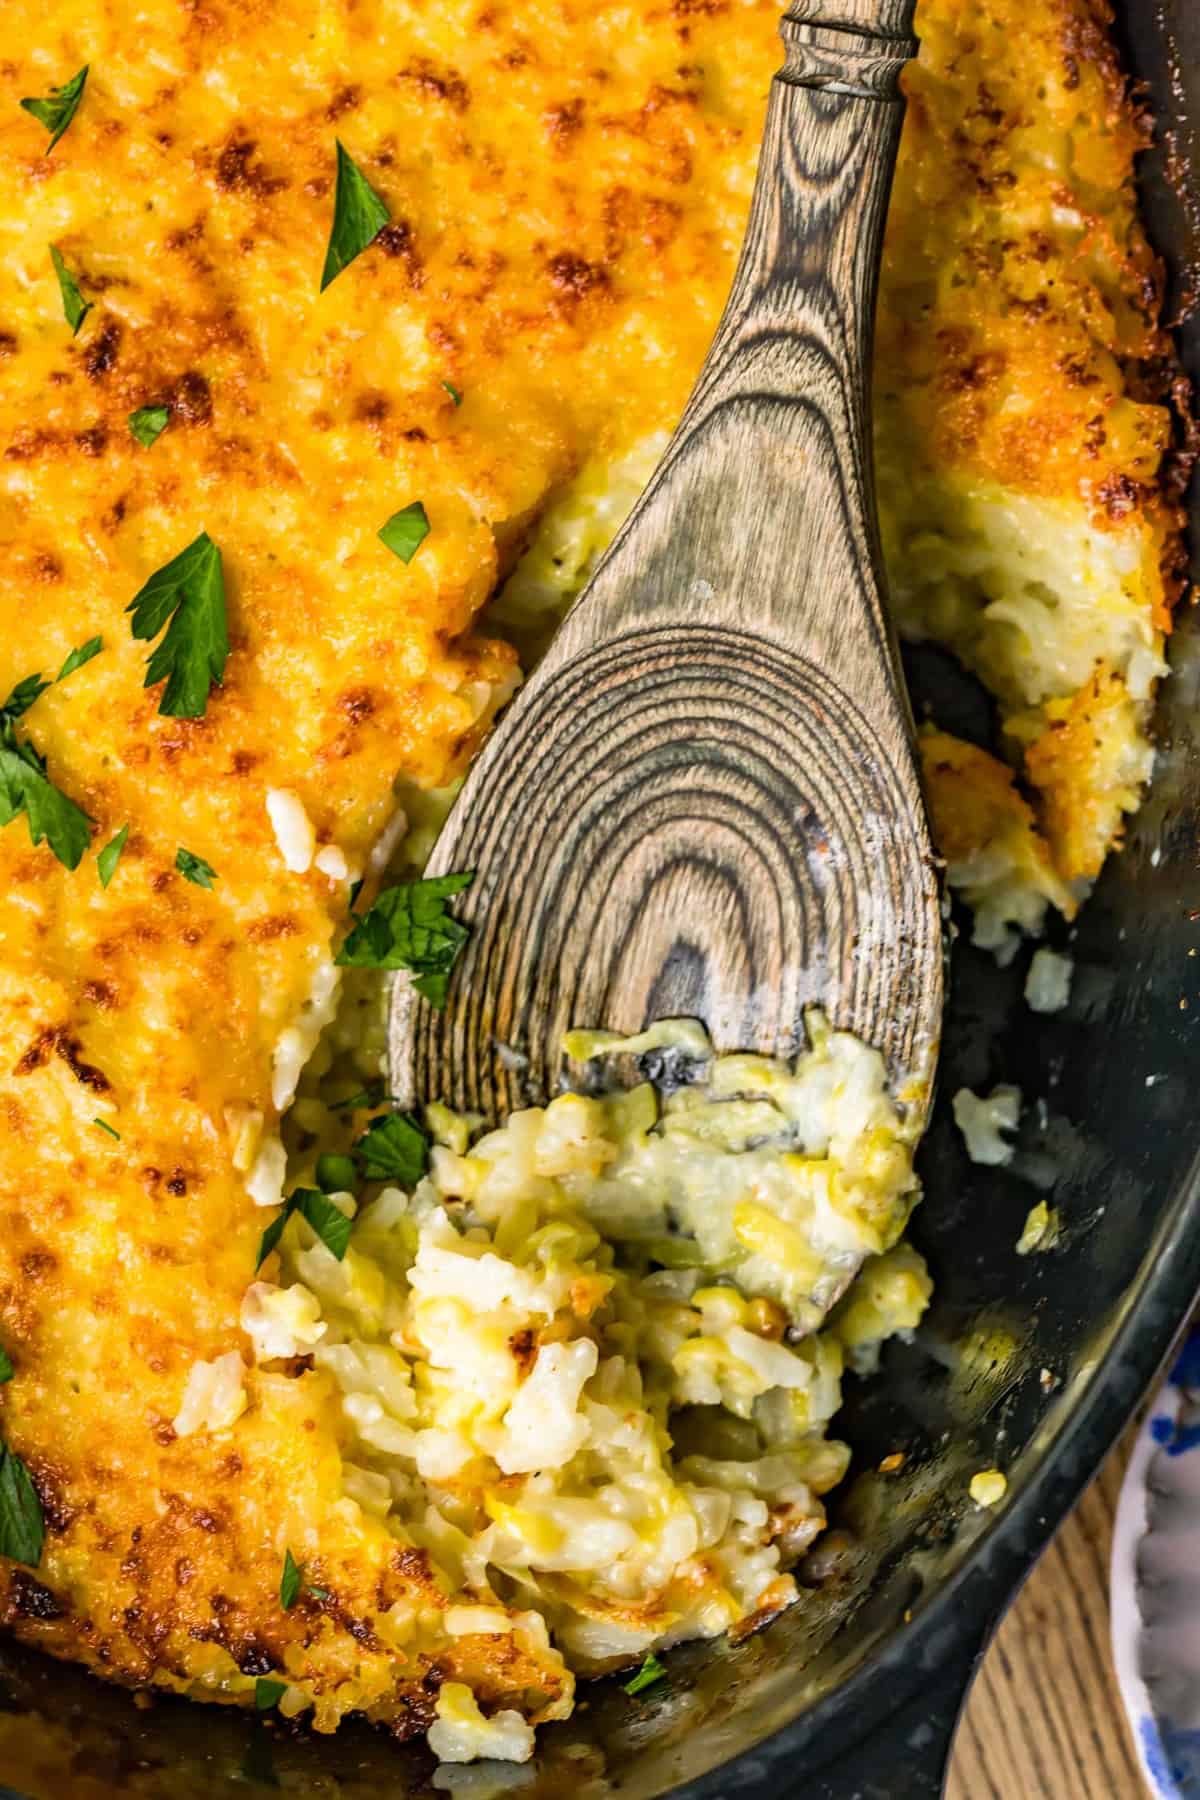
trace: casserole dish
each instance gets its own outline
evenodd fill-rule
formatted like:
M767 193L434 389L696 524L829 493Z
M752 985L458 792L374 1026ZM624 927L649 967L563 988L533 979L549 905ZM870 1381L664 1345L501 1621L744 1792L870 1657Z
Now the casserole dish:
M879 1377L852 1392L842 1421L859 1469L833 1517L841 1532L810 1570L814 1597L744 1644L686 1648L672 1658L670 1687L633 1706L614 1684L596 1688L528 1770L440 1772L442 1791L647 1795L886 1794L894 1800L938 1791L950 1731L968 1675L1010 1593L1107 1449L1165 1353L1200 1284L1200 1210L1189 1058L1200 1003L1198 922L1189 916L1200 779L1193 725L1198 652L1194 622L1184 618L1173 644L1174 679L1164 688L1156 780L1123 856L1111 862L1070 943L1076 970L1071 1006L1031 1032L1018 977L967 946L956 952L943 1063L943 1104L922 1155L928 1196L913 1231L937 1278L936 1300L917 1342L891 1348ZM362 1732L318 1745L167 1701L145 1709L77 1673L4 1649L7 1719L0 1770L8 1792L33 1796L240 1794L248 1782L315 1794L414 1795L430 1789L431 1763ZM1183 178L1189 75L1200 53L1200 25L1182 0L1156 13L1131 5L1120 20L1127 65L1148 83L1162 137L1144 171L1148 214L1160 248L1183 276L1197 253L1195 214L1171 182ZM1002 1080L1017 1081L1034 1107L1014 1165L1004 1172L970 1168L950 1123L948 1095ZM1055 1254L1022 1260L1014 1251L1033 1184L1052 1188L1067 1231ZM1008 1474L1007 1502L997 1513L972 1512L965 1495L972 1472L996 1464ZM918 653L910 661L915 699L949 678L943 657ZM1183 325L1182 354L1194 373L1200 360L1197 330ZM905 1463L895 1476L868 1473L899 1450Z

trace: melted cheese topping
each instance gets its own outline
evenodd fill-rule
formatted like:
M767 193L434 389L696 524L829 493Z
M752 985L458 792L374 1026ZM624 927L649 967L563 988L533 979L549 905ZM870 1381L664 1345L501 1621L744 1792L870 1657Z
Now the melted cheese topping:
M179 1433L201 1405L194 1370L248 1346L238 1323L261 1232L284 1175L273 1126L332 1001L325 971L352 877L395 812L394 779L430 788L455 776L516 667L511 649L470 632L481 605L521 551L532 519L577 471L674 422L712 331L746 214L766 80L777 58L772 4L661 13L632 28L624 7L545 4L484 14L465 6L201 4L15 0L5 8L0 119L0 690L100 632L105 650L21 721L59 782L95 819L94 851L70 874L16 822L0 833L0 1336L21 1371L4 1395L4 1436L28 1461L52 1522L38 1578L53 1607L3 1571L4 1619L43 1648L81 1657L116 1677L248 1701L266 1669L302 1676L325 1728L352 1706L410 1732L434 1717L430 1666L538 1716L563 1704L570 1682L543 1634L447 1636L429 1553L344 1493L342 1409L330 1374L244 1372L245 1409L216 1432ZM161 718L124 610L142 582L205 528L224 553L233 654L201 721ZM392 226L321 295L317 291L332 214L336 137L388 203ZM44 93L89 62L84 103L55 153L18 98ZM422 499L433 530L406 566L375 535L392 512ZM314 860L281 852L271 795L291 795L313 830ZM279 1608L279 1570L288 1544L331 1598ZM94 308L73 340L50 263L56 244ZM128 412L162 401L171 423L149 451L129 434ZM130 838L110 887L99 885L93 853L128 821ZM175 873L180 844L217 870L211 893ZM398 1603L427 1620L409 1641L391 1618Z
M517 673L512 650L474 628L482 605L511 576L496 616L531 644L595 558L680 411L713 329L745 221L767 80L779 61L774 0L678 0L638 11L597 0L536 0L523 8L200 3L7 0L0 92L0 690L100 632L105 650L21 722L59 782L95 819L94 851L128 822L129 844L107 890L90 855L69 875L18 821L0 831L0 1336L18 1370L3 1392L4 1435L30 1466L49 1527L39 1572L0 1570L3 1620L27 1640L123 1679L250 1704L257 1674L276 1671L324 1730L354 1707L406 1734L433 1722L438 1678L535 1719L566 1710L571 1680L535 1614L505 1634L449 1628L479 1595L445 1580L448 1551L388 1524L379 1473L357 1464L341 1386L332 1367L246 1368L239 1393L224 1357L250 1354L242 1310L264 1217L285 1176L277 1115L336 1000L327 958L374 841L404 833L393 784L428 840L428 792L453 780ZM965 879L986 897L997 943L1094 874L1146 772L1145 709L1174 587L1175 519L1159 496L1166 409L1130 393L1125 371L1160 359L1150 257L1132 207L1133 124L1089 0L981 14L966 0L928 0L889 235L877 358L884 531L903 624L949 641L998 691L1034 804L982 750L942 744L935 755ZM124 611L142 581L204 528L223 549L233 654L202 721L161 718ZM322 296L316 292L331 218L335 136L388 202L392 225ZM19 106L87 63L85 102L58 148ZM408 566L377 541L387 517L420 498L433 530ZM72 340L49 261L56 244L94 308ZM327 1598L279 1608L279 1568L289 1546ZM171 423L149 451L130 437L127 413L161 402ZM217 870L212 892L187 884L174 869L180 844ZM1044 554L1062 532L1086 553L1086 570ZM1032 522L1038 569L1012 520Z

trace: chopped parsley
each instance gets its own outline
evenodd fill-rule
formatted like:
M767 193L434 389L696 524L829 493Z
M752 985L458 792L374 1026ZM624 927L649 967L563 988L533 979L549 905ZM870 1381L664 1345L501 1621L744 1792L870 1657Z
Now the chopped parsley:
M58 282L65 319L72 329L72 336L77 334L92 306L91 302L85 301L75 278L70 271L57 247L51 245L50 254Z
M52 134L44 154L49 155L69 127L81 102L90 67L85 64L73 77L60 86L52 88L49 96L21 98L19 104Z
M449 970L444 971L432 971L418 976L413 983L414 988L439 1011L444 1007L448 989Z
M280 1585L280 1599L283 1610L287 1611L291 1609L303 1591L318 1601L326 1601L329 1597L329 1589L310 1585L304 1580L302 1571L289 1549L286 1549Z
M364 1179L394 1182L406 1188L412 1189L425 1173L429 1158L428 1138L415 1121L408 1115L393 1113L374 1119L352 1147Z
M0 719L6 721L14 721L23 715L52 684L36 673L18 682L0 709Z
M344 1192L353 1193L357 1188L359 1179L357 1166L352 1155L323 1153L318 1156L316 1167L316 1179L318 1187L325 1193Z
M99 1129L115 1140L120 1141L120 1133L108 1124L105 1120L96 1115L91 1122L99 1128Z
M338 140L333 221L320 286L322 293L337 276L371 244L390 219L388 208Z
M381 541L405 564L409 563L430 531L430 523L424 506L420 501L416 501L392 515L377 534Z
M290 1610L299 1596L302 1583L301 1572L289 1549L286 1548L280 1586L280 1600L284 1611Z
M256 1679L255 1688L255 1708L257 1712L266 1712L274 1709L287 1691L287 1683L268 1677L261 1676Z
M396 885L382 891L372 907L354 923L335 960L341 966L412 970L416 989L435 1006L443 1005L450 971L469 936L469 929L446 911L446 899L471 885L474 872L460 872Z
M43 1522L40 1504L23 1463L0 1443L0 1553L35 1567L40 1560L43 1538ZM8 1352L0 1347L0 1384L9 1382L14 1376L14 1367Z
M462 393L454 384L447 380L442 380L441 385L451 399L455 407L461 406L463 397Z
M158 712L171 717L203 717L212 686L220 686L229 652L221 551L204 530L189 546L151 576L128 606L134 638L145 641L153 639L167 626L165 633L149 657L144 685L148 687L167 679Z
M29 744L11 745L0 740L0 826L9 823L21 813L25 813L32 843L36 846L45 840L58 860L70 870L77 867L90 842L90 828L87 815L52 783L47 775L45 762Z
M645 1658L641 1666L629 1681L623 1684L626 1694L634 1696L665 1679L667 1675L667 1669L652 1651Z
M97 855L97 870L101 886L106 889L112 879L129 835L130 827L127 822Z
M52 783L46 772L46 761L29 742L17 740L16 723L50 684L36 674L21 680L0 708L0 828L23 813L26 817L31 840L36 847L45 839L55 857L69 869L77 867L90 841L90 825L87 815Z
M292 1208L286 1202L284 1207L263 1233L261 1237L255 1267L256 1274L260 1269L265 1260L276 1248L282 1236L283 1230L291 1214Z
M338 1261L343 1260L350 1240L352 1221L323 1193L316 1189L299 1188L289 1196L280 1212L263 1233L260 1242L255 1271L260 1269L267 1256L277 1247L286 1224L294 1212L298 1213L306 1220L325 1246Z
M169 424L170 410L166 405L148 405L137 409L128 415L128 424L131 433L138 443L149 449Z
M175 867L188 881L205 889L212 889L214 882L217 878L216 872L208 862L181 846L176 852Z
M100 653L103 647L102 637L97 635L82 645L70 651L55 679L60 683Z
M296 1203L295 1208L312 1228L325 1246L338 1261L343 1260L349 1243L353 1221L319 1190L300 1189L289 1198Z
M20 1458L6 1446L0 1446L0 1554L30 1567L37 1567L41 1558L44 1539L44 1525L41 1505L27 1470Z

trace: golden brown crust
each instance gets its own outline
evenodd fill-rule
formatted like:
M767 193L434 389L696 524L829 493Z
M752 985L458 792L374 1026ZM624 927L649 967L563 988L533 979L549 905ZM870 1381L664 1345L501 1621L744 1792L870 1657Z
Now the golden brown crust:
M1083 712L1108 615L1128 605L1156 633L1166 632L1184 583L1181 494L1195 451L1190 392L1160 319L1162 272L1139 217L1133 165L1148 140L1148 119L1131 96L1110 35L1112 15L1106 0L1051 0L1033 9L940 0L920 8L921 55L904 75L909 109L889 220L876 345L878 432L885 532L894 585L916 595L901 612L907 629L945 638L997 693L1006 718L1029 703L1012 691L1043 648L1020 641L1006 667L984 630L984 604L1020 593L1036 568L990 569L950 631L936 574L926 575L930 532L953 531L956 510L1029 501L1045 509L1048 537L1071 530L1079 582L1096 578L1095 648L1075 711ZM1111 733L1073 740L1073 794L1040 785L1051 758L1030 754L1023 765L1038 833L1064 880L1092 879L1121 832L1122 808L1136 806L1140 783L1123 775L1136 756ZM1013 721L1019 744L1058 727L1049 712ZM1070 681L1049 659L1048 689L1055 710L1073 704ZM1123 714L1132 749L1145 736L1145 679L1138 703ZM1085 794L1104 794L1086 829L1070 824L1068 807ZM967 566L980 567L988 553L963 526ZM990 783L984 782L973 836L983 839ZM1099 534L1086 553L1100 575L1085 575L1079 532ZM970 796L963 792L952 809L969 812Z
M1046 832L1055 846L1056 865L1066 881L1095 876L1109 848L1121 840L1125 815L1134 810L1145 769L1144 760L1135 757L1131 767L1126 751L1131 735L1131 715L1137 711L1124 683L1112 670L1099 666L1091 682L1068 699L1047 702L1045 728L1024 754L1030 779L1041 796ZM1102 787L1094 778L1097 765L1114 771L1111 782Z
M1110 10L1099 0L1053 0L1017 21L1011 8L980 9L966 0L946 0L921 12L922 53L904 77L910 111L891 213L877 355L882 373L902 382L904 411L921 457L1038 495L1085 497L1100 526L1157 491L1159 463L1172 434L1169 408L1157 403L1131 404L1126 395L1126 372L1174 355L1159 322L1161 271L1140 222L1133 182L1134 157L1146 142L1144 122L1132 105L1108 32Z
M473 626L546 502L583 464L621 454L677 417L716 320L745 219L767 79L779 60L776 0L683 0L642 8L635 34L606 6L495 8L327 7L314 40L311 6L146 0L134 35L122 0L7 0L0 80L0 690L101 632L104 653L39 701L22 726L94 823L93 850L130 825L117 877L102 890L92 856L70 874L16 822L0 832L0 1335L18 1368L1 1401L4 1436L27 1460L47 1517L47 1549L37 1572L0 1566L0 1619L22 1639L120 1680L249 1704L258 1674L283 1674L314 1699L319 1729L357 1708L406 1736L426 1728L440 1681L453 1677L536 1715L560 1704L568 1678L535 1636L447 1638L439 1623L449 1592L422 1546L399 1540L342 1496L341 1413L332 1384L300 1358L271 1374L247 1370L248 1410L225 1432L178 1437L173 1425L191 1366L245 1345L237 1320L263 1226L233 1155L247 1114L272 1122L271 1049L302 1006L345 914L346 885L284 869L264 804L273 786L298 793L322 841L360 865L391 812L393 777L439 785L461 768L480 730L480 697L512 680L513 652ZM1129 167L1140 137L1095 6L1069 0L1021 10L929 0L889 238L878 364L904 376L888 426L902 455L1044 493L1079 495L1102 530L1153 516L1164 570L1176 554L1174 515L1156 494L1169 420L1161 393L1130 401L1123 371L1169 358L1155 321L1157 274L1134 211ZM202 720L162 718L124 610L142 582L205 527L225 555L233 654ZM1001 766L949 740L932 764L933 805L947 854L997 820L1049 867L1024 803ZM332 208L335 134L387 199L393 222L323 296L316 292ZM56 151L19 105L88 59L85 105ZM1065 198L1027 153L1041 86L1050 130L1070 135L1078 180ZM421 497L434 530L406 568L375 537L389 513ZM49 263L55 242L95 308L72 340ZM1009 211L1016 195L1034 212L1070 203L1080 222L1059 241ZM1033 746L1029 765L1055 823L1064 756ZM170 425L149 452L129 436L127 413L150 403L167 407ZM284 1547L328 1597L278 1601ZM174 868L182 844L217 869L213 892L189 885ZM1100 822L1063 854L1089 868L1107 841Z
M4 1436L27 1458L48 1517L42 1568L0 1570L0 1616L21 1638L123 1680L248 1701L258 1673L285 1673L315 1698L318 1727L357 1707L404 1733L425 1729L443 1676L538 1713L562 1697L568 1678L535 1636L448 1638L437 1622L448 1597L424 1549L398 1540L341 1496L340 1403L320 1373L246 1374L250 1406L229 1431L178 1438L172 1426L193 1363L248 1346L237 1321L264 1223L232 1158L248 1113L272 1123L270 1052L299 1011L346 912L346 883L284 869L265 808L269 788L294 790L324 842L360 865L393 809L393 777L444 784L470 753L487 693L512 681L513 651L471 627L548 495L587 458L618 452L677 416L715 321L744 219L767 76L776 58L774 5L653 12L615 58L605 10L480 9L469 25L437 8L327 9L316 40L311 6L150 1L133 31L121 0L16 1L6 9L0 83L0 353L0 688L60 665L69 648L101 632L105 650L22 721L59 782L94 818L93 852L128 822L130 835L112 885L100 888L93 854L70 874L16 822L0 832L0 1338L18 1367L2 1401ZM124 610L142 582L204 527L224 553L232 646L224 683L197 721L161 717ZM335 136L386 198L393 222L323 296L317 291L332 211ZM57 149L18 104L87 61L85 103ZM390 513L419 497L433 522L430 538L406 568L375 537ZM73 340L54 284L48 246L57 244L94 308ZM330 1599L279 1606L286 1546ZM164 404L170 424L149 451L130 436L128 413ZM218 871L211 893L189 884L173 866L182 844Z

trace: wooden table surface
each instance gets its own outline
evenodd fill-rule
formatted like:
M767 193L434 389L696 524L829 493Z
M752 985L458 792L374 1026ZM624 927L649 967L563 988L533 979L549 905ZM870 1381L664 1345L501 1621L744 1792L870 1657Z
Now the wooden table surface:
M947 1800L1143 1800L1148 1793L1139 1773L1114 1676L1109 1645L1108 1568L1113 1521L1126 1457L1133 1439L1130 1432L1116 1450L1033 1571L993 1641L969 1697L952 1756Z

